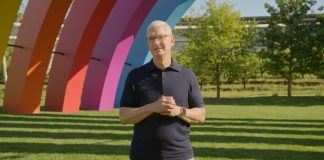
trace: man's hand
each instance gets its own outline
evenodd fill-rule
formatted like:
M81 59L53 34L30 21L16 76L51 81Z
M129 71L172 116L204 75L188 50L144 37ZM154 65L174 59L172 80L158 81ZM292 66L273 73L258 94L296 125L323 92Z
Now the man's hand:
M171 96L164 96L162 95L159 99L152 103L151 102L151 106L152 112L159 113L162 115L173 117L180 115L180 113L181 107L177 106L175 101L173 97Z
M175 102L175 101L172 96L162 96L162 104L163 108L162 112L159 113L162 115L163 115L172 117L180 115L180 111L181 107L177 106Z

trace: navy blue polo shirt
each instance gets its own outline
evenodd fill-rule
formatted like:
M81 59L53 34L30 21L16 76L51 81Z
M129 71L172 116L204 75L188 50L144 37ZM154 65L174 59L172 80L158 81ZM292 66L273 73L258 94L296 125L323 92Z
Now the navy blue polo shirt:
M157 68L152 61L142 66L131 71L128 76L125 85L120 104L121 107L140 107L153 102L160 98L162 95L167 96L173 96L177 105L188 108L197 107L203 107L204 105L203 99L200 92L196 78L193 72L179 65L176 61L172 60L171 65L167 68L163 70ZM178 117L174 117L164 116L157 113L153 113L142 121L134 125L134 132L132 140L130 158L133 160L156 160L160 159L177 160L189 159L193 157L193 152L189 137L190 125L182 120Z

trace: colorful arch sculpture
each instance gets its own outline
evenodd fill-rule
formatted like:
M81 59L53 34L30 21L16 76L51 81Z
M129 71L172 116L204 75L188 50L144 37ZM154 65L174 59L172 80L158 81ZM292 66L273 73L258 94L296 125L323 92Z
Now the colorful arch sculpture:
M40 111L40 102L44 80L56 38L70 6L71 8L66 19L56 47L53 61L50 72L44 110L67 112L75 112L79 110L80 104L82 109L107 110L117 106L126 76L130 70L143 64L149 59L145 38L146 27L153 20L158 19L165 20L173 27L179 19L195 0L152 0L148 1L142 0L133 1L119 0L95 0L91 1L75 0L71 6L71 0L60 1L54 0L29 0L16 42L16 44L24 48L15 48L9 72L4 101L4 111L12 113L36 113Z
M30 0L27 6L17 37L16 44L24 47L23 49L17 48L14 49L12 61L8 74L8 80L6 87L4 101L4 111L16 113L36 113L40 111L40 103L45 76L54 44L64 18L72 0L56 1L58 0Z
M114 106L119 106L119 104L125 81L128 74L131 70L140 66L147 62L151 59L151 54L150 54L145 40L146 34L146 29L150 22L156 19L167 21L170 25L173 28L185 12L192 4L195 0L173 0L172 2L168 1L159 1L154 7L149 15L146 19L137 35L134 43L131 49L128 54L127 61L126 59L126 64L132 64L130 65L125 65L119 80L118 87L115 99L115 103Z
M1 21L0 30L0 67L2 64L2 59L5 53L5 52L7 45L8 40L12 29L13 24L16 18L19 7L21 3L21 0L9 1L2 1L4 0L0 1L0 23Z
M113 108L115 92L117 88L118 78L124 63L129 49L137 32L139 27L155 3L155 0L146 1L144 0L138 0L136 1L118 1L107 21L103 30L98 40L92 56L101 59L101 61L90 61L87 76L85 81L82 102L81 104L83 109L105 110Z
M72 6L69 14L65 22L56 50L64 55L55 54L49 76L48 85L45 103L45 110L53 111L72 112L79 111L80 102L81 102L82 89L87 69L87 66L97 39L108 16L115 4L116 0L93 0L89 1L85 0L76 0Z

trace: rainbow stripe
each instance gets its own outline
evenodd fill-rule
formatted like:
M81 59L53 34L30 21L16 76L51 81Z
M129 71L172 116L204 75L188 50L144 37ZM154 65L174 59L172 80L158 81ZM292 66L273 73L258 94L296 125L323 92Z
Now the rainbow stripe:
M145 40L147 25L152 21L158 19L167 21L173 27L195 0L138 0L134 1L122 0L73 0L58 1L54 0L29 0L17 37L16 44L24 48L15 48L9 72L4 101L4 112L30 114L39 112L42 91L47 69L52 55L53 59L49 76L44 109L49 111L70 112L76 112L80 109L101 110L108 110L118 106L125 79L130 70L139 66L151 59ZM7 15L8 20L0 16L1 25L0 51L4 50L10 31L14 17L21 1L0 1L1 15ZM3 5L12 6L5 8L9 10L2 10ZM58 36L59 40L55 46L55 41ZM51 54L55 47L55 54ZM64 26L60 32L61 26Z

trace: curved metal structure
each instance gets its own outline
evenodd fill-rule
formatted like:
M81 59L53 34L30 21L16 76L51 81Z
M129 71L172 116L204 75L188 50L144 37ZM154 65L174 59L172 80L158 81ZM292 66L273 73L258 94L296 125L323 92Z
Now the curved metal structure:
M105 110L112 109L114 104L115 95L118 83L118 79L127 55L129 49L138 30L138 29L154 4L155 4L155 0L146 1L144 0L138 0L136 1L118 1L107 21L101 34L98 40L92 56L100 59L100 61L90 61L82 98L82 108L84 109Z
M106 20L115 4L116 0L76 0L73 4L66 20L59 40L56 49L57 52L63 54L55 54L53 60L49 77L45 103L45 110L53 111L72 112L79 111L83 85L87 70L88 63L99 35Z
M31 113L36 113L40 111L40 104L44 80L46 75L46 72L52 52L55 41L64 19L72 0L56 1L58 0L30 0L27 6L19 31L16 42L16 44L23 46L23 49L16 49L14 50L10 67L8 74L8 80L6 87L4 101L4 111L6 112L30 114Z
M20 48L15 47L9 72L4 101L4 112L29 114L40 112L40 104L44 81L51 56L53 51L53 59L49 76L44 109L49 111L70 112L76 112L80 109L103 110L108 110L118 105L126 76L130 70L143 64L151 58L145 40L147 25L152 21L158 19L167 21L173 27L188 8L195 0L152 0L148 1L142 0L131 1L123 0L73 0L66 0L62 1L56 0L29 0L17 37L16 43ZM20 0L0 2L0 12L5 13L6 17L0 16L1 25L0 48L1 53L8 38L15 14L21 1ZM57 45L54 44L57 37L59 38ZM61 26L64 26L60 34Z
M14 21L15 21L19 7L21 3L21 0L7 1L2 1L4 0L0 1L0 23L1 21L0 30L0 59L2 60L2 59L5 54L5 52L7 45ZM0 62L0 67L2 63L2 62L1 60Z
M173 0L172 2L168 1L159 1L154 7L149 15L146 19L137 35L134 43L131 49L128 54L128 56L126 60L126 64L130 64L124 66L122 73L120 77L117 91L115 99L115 103L114 106L119 106L121 96L128 73L133 69L138 67L148 62L151 58L151 54L150 54L145 40L146 34L146 28L152 21L157 19L167 21L172 28L173 28L185 12L192 4L195 0Z

